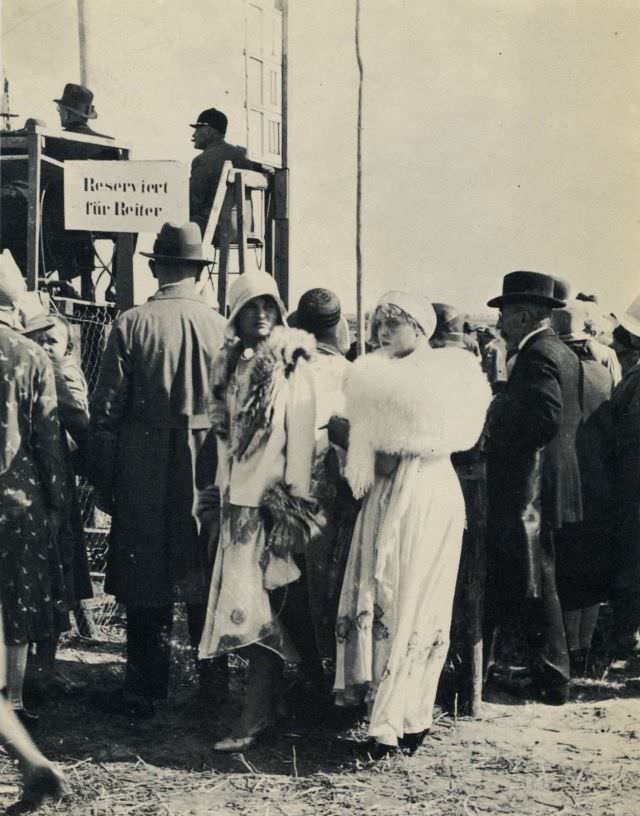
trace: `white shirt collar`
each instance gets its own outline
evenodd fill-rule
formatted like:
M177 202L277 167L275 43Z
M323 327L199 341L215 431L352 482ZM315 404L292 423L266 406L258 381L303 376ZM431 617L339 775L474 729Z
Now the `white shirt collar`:
M546 330L549 326L543 326L534 330L526 335L520 342L518 346L518 351L521 351L524 346L530 338L539 333Z

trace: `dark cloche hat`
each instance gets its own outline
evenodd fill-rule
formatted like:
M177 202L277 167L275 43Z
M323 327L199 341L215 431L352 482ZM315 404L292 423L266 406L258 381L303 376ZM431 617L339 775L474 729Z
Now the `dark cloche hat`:
M84 86L71 83L67 83L64 88L63 94L61 98L52 100L59 105L79 115L88 119L93 119L97 118L97 114L93 105L94 94Z
M223 135L226 133L228 122L227 116L222 112L214 108L203 110L198 117L197 122L190 125L192 127L209 126L217 130Z
M180 227L167 221L162 227L156 238L153 247L153 252L143 252L139 254L157 261L175 263L192 263L204 266L210 262L202 256L202 241L200 229L196 223L188 222Z
M565 306L565 301L556 297L554 292L556 280L551 275L529 271L515 271L504 275L502 294L491 299L486 304L490 307L500 308L505 304L519 302L531 302L550 306L554 308L559 308Z
M297 327L310 332L331 328L339 323L341 315L341 307L340 302L336 294L330 290L318 287L309 290L302 295L299 301L295 321Z

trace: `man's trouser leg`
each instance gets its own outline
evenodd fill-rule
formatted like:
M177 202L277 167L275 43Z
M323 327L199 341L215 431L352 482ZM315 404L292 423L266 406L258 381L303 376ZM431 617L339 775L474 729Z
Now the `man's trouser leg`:
M125 678L125 692L151 700L159 700L166 699L168 692L170 654L173 606L157 607L127 606L127 664Z
M541 556L541 597L527 601L526 619L528 639L531 657L532 675L543 697L548 697L550 702L562 703L567 700L570 675L569 657L561 605L557 591L555 569L555 552L552 532L546 531Z
M201 694L221 700L226 695L228 688L228 654L216 658L203 660L198 659L198 649L202 635L206 616L206 606L202 604L187 604L187 618L190 640L198 673Z
M301 658L301 669L304 676L318 692L322 692L324 688L324 672L321 658L318 647L313 619L311 613L307 588L306 564L303 556L297 554L296 562L301 572L300 578L296 581L277 591L272 594L272 607L279 616L286 630L294 644Z

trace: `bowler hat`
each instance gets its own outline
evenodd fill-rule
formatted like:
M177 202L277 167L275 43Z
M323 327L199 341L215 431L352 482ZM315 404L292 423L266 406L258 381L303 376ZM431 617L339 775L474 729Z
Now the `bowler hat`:
M228 120L224 113L214 108L203 110L198 117L197 122L190 125L191 127L208 126L217 130L223 135L225 135L227 130Z
M166 263L193 263L203 266L210 262L202 256L202 241L200 229L196 223L188 222L181 226L168 222L161 227L153 246L153 252L140 252L143 256Z
M97 118L97 114L93 105L94 94L84 86L68 82L65 86L62 98L52 100L59 105L79 115L88 119L93 119Z
M556 281L552 276L541 273L529 271L515 271L504 275L502 293L487 302L487 306L499 308L506 304L520 302L528 302L541 304L556 308L565 306L565 301L555 296L554 289Z

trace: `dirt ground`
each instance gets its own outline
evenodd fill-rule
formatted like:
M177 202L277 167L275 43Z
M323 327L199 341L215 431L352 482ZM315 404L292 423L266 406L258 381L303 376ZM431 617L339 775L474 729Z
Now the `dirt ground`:
M640 680L627 668L575 683L571 703L561 708L518 702L506 696L485 703L482 721L440 715L423 747L412 757L398 756L373 763L354 752L353 739L364 736L362 728L336 730L328 724L287 722L271 741L242 755L215 755L210 746L234 707L219 712L199 700L184 660L175 667L172 700L151 720L134 722L93 712L83 700L49 703L40 709L42 722L37 740L47 755L65 767L74 796L60 805L47 804L40 813L67 816L227 814L258 816L300 816L308 814L429 814L435 816L471 816L475 814L559 814L563 816L638 816L640 812ZM123 667L121 648L116 644L95 644L71 639L61 653L66 673L104 687L116 684ZM0 752L0 810L18 797L18 777L8 757Z

